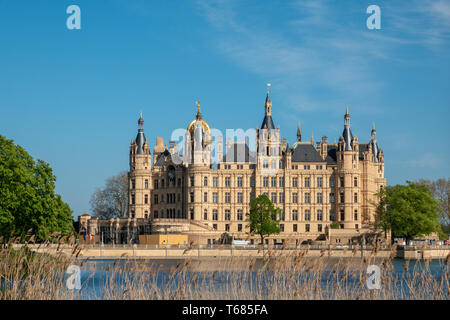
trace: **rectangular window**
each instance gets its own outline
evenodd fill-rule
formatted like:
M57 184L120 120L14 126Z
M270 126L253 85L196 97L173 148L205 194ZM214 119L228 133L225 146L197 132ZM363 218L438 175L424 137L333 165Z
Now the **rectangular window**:
M277 203L277 194L275 193L271 193L271 199L272 203Z
M305 193L305 203L311 203L311 198L310 193Z
M133 193L131 196L131 204L133 204L134 206L135 202L135 196Z
M133 178L131 181L131 188L134 189L135 189L135 181Z
M329 215L330 213L330 219L331 221L335 221L335 214L334 209L330 209Z
M250 185L251 187L255 187L255 177L251 176L253 177L250 177Z
M212 197L213 195L212 201L213 199L213 203L218 203L218 193L217 192L213 192Z
M268 187L269 178L267 177L263 177L263 185L264 187Z
M145 184L145 189L148 189L148 179L145 179L145 183L144 186Z
M230 224L225 224L225 231L228 232L230 231Z
M156 193L154 196L154 204L158 204L158 196Z
M238 209L237 212L237 220L242 221L243 219L243 213L241 209Z
M279 177L279 187L284 187L285 186L285 182L284 184L285 180L284 177Z
M340 212L340 220L343 221L345 220L345 213L344 209L341 209Z
M357 203L358 201L358 194L356 193L354 193L354 202Z
M296 193L292 193L292 203L298 203L298 193L294 192Z
M317 194L317 203L322 204L323 202L323 197L321 192L320 192L318 193Z
M255 199L255 194L256 193L252 192L250 194L250 201Z
M225 187L230 187L231 185L231 177L225 177Z
M282 193L279 193L279 203L284 203L285 201L285 199L284 192L280 192Z
M191 203L194 202L194 192L190 192L190 201Z
M323 219L323 211L321 210L317 210L317 219L318 221L322 221Z
M298 219L298 214L297 210L293 210L292 213L292 219L293 221L297 221Z
M194 176L190 176L190 185L193 186L194 186Z
M158 189L158 180L154 180L154 189Z
M213 187L218 187L218 177L213 177Z
M354 177L354 187L357 187L358 185L358 178L356 177Z
M218 219L218 213L217 209L213 209L212 214L212 219L217 221Z
M285 221L285 214L283 210L281 210L279 217L279 218L281 221Z
M206 192L204 192L204 201L205 203L208 202L208 193Z
M334 187L335 183L334 182L334 177L330 177L329 179L329 183L330 187Z
M292 180L292 187L297 187L298 185L298 178L297 177L293 177Z
M305 232L310 232L310 224L305 224Z
M310 187L310 177L305 177L305 187Z
M216 230L217 230L217 224L213 224L213 229Z
M340 186L343 187L345 186L344 179L344 177L340 177Z
M237 180L237 187L242 187L243 185L243 178L242 177L238 177Z
M205 175L204 180L204 186L207 186L208 184L208 179Z
M321 177L317 177L317 187L323 187L323 178Z
M297 224L293 224L293 232L297 232L298 228L297 230Z
M335 201L335 197L334 193L330 193L329 197L330 195L330 203L334 203Z
M205 209L204 212L204 220L208 220L208 216L207 209Z
M237 202L239 203L243 203L243 193L239 192L237 194Z
M225 220L229 221L231 220L231 216L230 211L229 209L225 209Z
M310 221L311 219L310 211L309 209L305 209L305 213L304 220L306 221Z
M284 224L280 224L280 231L283 232L284 232Z
M231 196L230 192L225 192L225 203L230 203L231 201Z
M154 217L155 219L158 218L158 211L154 211Z
M271 187L276 187L277 186L276 179L277 181L276 177L271 177Z
M354 214L354 220L357 221L358 219L358 210L355 209Z
M318 224L318 232L322 232L322 224Z
M242 232L242 224L238 224L238 232Z
M144 204L148 204L148 195L146 194L144 198Z
M343 203L345 202L344 192L341 192L340 195L340 202Z

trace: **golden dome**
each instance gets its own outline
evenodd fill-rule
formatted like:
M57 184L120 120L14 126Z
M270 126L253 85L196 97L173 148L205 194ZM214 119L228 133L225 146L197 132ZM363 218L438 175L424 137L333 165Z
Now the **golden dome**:
M195 122L197 121L201 121L202 123L202 132L204 133L211 130L207 122L202 119L202 116L200 112L200 102L197 102L197 110L196 119L192 120L189 125L188 124L187 130L192 133L194 131L195 127Z
M195 122L197 121L201 121L202 123L203 133L204 133L211 130L207 122L203 120L194 119L194 120L190 122L189 127L188 125L187 130L191 132L194 131Z

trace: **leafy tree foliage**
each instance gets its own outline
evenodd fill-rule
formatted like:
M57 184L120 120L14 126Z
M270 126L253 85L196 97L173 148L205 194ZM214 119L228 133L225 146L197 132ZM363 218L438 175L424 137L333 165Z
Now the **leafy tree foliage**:
M339 229L339 223L337 221L333 221L335 222L330 223L330 228L333 229Z
M438 221L439 215L437 212L439 207L438 203L432 196L428 188L424 186L409 182L405 185L387 186L379 193L380 202L377 208L377 226L386 230L390 229L394 237L403 237L409 240L415 237L429 234L433 232L441 232L440 225Z
M62 201L61 196L54 192L56 178L48 164L41 160L36 161L20 146L0 135L0 235L5 239L19 236L24 237L29 229L34 234L37 240L44 240L50 234L56 232L66 235L73 233L73 226L72 211L68 205Z
M440 219L443 226L450 226L450 178L441 178L435 181L432 181L424 179L421 179L415 182L417 184L426 186L430 191L432 195L435 199L439 201L439 209L438 211L440 215Z
M126 215L128 208L128 171L123 171L115 176L108 178L104 188L97 189L92 196L90 202L94 215L102 219L106 219L119 217L123 217Z
M279 234L281 230L280 229L279 222L276 215L280 213L280 209L276 209L273 204L268 197L264 193L250 202L250 213L246 215L248 215L248 220L251 234L258 234L261 239L261 244L265 243L264 242L264 237L273 234Z

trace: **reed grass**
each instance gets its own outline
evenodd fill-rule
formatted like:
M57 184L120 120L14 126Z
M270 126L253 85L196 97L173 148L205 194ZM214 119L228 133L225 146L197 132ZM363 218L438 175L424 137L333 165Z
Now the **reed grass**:
M359 258L355 250L352 258L329 258L323 250L320 257L306 257L307 249L300 249L287 254L281 250L266 250L263 258L249 258L235 257L204 260L188 258L179 261L169 266L161 266L161 262L147 259L118 259L104 267L99 262L81 258L80 254L81 248L72 244L72 239L59 239L61 245L47 253L37 253L30 250L28 243L17 249L13 249L13 243L3 244L0 250L0 300L9 299L13 300L94 299L120 300L124 299L191 300L289 300L293 299L312 300L344 299L349 300L410 300L449 300L450 286L449 282L450 268L449 263L450 255L444 260L440 260L440 274L432 273L429 265L430 259L415 263L405 262L401 271L394 272L393 262L394 254L387 258L377 258L377 247L369 257ZM67 275L65 271L70 264L79 265L84 272L81 290L69 290L66 286ZM366 285L367 277L366 270L371 263L381 267L381 290L369 290ZM63 253L62 247L70 245L70 254ZM49 247L49 241L39 244L39 248Z

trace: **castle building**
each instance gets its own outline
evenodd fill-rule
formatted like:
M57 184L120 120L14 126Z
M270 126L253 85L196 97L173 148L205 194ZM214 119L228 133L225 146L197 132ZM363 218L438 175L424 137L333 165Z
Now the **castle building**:
M200 111L200 103L197 103L197 113L187 127L182 153L172 140L167 148L162 138L158 137L152 153L144 133L144 121L141 112L136 139L132 140L129 147L129 208L128 217L108 220L91 219L87 222L94 233L102 234L101 239L105 242L139 242L139 235L149 233L176 233L187 234L192 242L203 244L216 243L224 234L258 243L259 236L250 236L246 221L252 199L264 193L282 211L279 217L281 233L265 239L268 244L290 241L298 245L306 240L326 240L332 222L337 223L341 234L347 234L346 241L365 230L369 229L375 218L376 193L387 184L384 175L384 155L377 143L375 127L373 125L369 142L361 143L351 130L348 107L344 116L344 127L338 143L328 143L327 137L323 136L320 141L303 141L299 123L297 131L297 141L290 146L285 139L281 139L280 127L276 128L272 116L272 105L268 89L264 106L265 114L260 128L256 129L255 150L251 152L247 140L243 142L226 141L225 155L222 154L222 137L213 137L212 131Z

